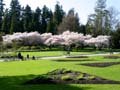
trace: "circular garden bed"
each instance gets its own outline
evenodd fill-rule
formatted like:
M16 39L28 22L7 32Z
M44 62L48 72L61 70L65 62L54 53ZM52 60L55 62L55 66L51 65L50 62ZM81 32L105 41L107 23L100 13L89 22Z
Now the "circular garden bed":
M61 62L77 62L88 61L92 61L94 60L86 59L84 60L54 60L52 61Z
M41 75L32 80L30 80L24 83L24 85L35 84L120 84L120 81L115 81L106 79L96 76L85 73L80 72L71 70L63 69L57 69L44 75Z
M120 58L120 56L112 56L108 55L110 56L104 56L104 58L109 59L116 59Z
M116 65L120 64L120 62L106 62L104 63L91 63L79 64L82 65L95 67L106 67L114 65Z

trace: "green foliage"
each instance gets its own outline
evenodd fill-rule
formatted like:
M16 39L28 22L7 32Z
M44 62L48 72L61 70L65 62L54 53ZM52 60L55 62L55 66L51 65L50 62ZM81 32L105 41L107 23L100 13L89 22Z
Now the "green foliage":
M24 47L21 47L17 50L30 50L30 46L22 46Z
M53 18L51 18L48 23L47 27L47 31L46 32L55 34L55 24L53 22Z
M32 45L31 50L35 50L39 47L34 46L33 47Z
M68 75L64 76L63 77L62 75L61 80L67 80L65 81L69 80L72 80L72 78Z
M84 74L81 74L75 79L79 80L83 80L84 78Z
M47 75L41 75L37 78L44 80L50 80L51 78Z
M63 69L63 71L61 72L66 73L70 73L72 71L69 69Z
M70 73L71 71L71 70L63 68L59 69L57 69L52 72L47 73L51 75L61 74Z
M17 54L15 53L9 53L5 54L2 54L0 57L1 58L16 58L17 56Z
M23 15L23 23L24 31L26 31L30 32L32 29L32 24L33 26L32 21L32 11L30 6L28 5L27 5L24 10Z
M95 76L89 76L88 79L90 80L94 80L95 78Z
M62 20L65 15L64 11L63 10L61 4L60 6L58 1L57 4L55 6L55 10L53 18L54 28L53 34L57 34L58 32L58 27L62 21Z
M5 33L6 34L10 33L10 30L9 30L11 22L10 24L10 15L8 14L10 14L8 9L6 9L4 13L4 14L3 18L4 16L2 23L1 31Z
M120 47L120 39L119 41L120 35L120 26L118 26L116 31L113 32L111 37L111 41L110 44L112 48L118 48L116 49L120 48L119 45Z
M40 32L41 30L41 20L40 22L41 16L41 10L38 6L35 11L32 16L33 16L32 19L32 31L36 31Z
M1 32L2 20L4 12L4 6L3 2L5 1L1 0L0 1L0 30Z
M20 28L22 27L19 27L20 17L21 7L18 0L12 0L10 6L11 22L10 27L10 33L16 32L20 32Z

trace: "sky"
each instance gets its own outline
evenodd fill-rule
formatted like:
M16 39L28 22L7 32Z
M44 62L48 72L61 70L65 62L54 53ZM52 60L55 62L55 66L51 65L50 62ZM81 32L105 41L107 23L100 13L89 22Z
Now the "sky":
M63 10L66 12L68 12L71 8L75 8L73 9L79 14L80 22L80 23L85 24L86 24L88 16L89 15L93 13L94 13L94 8L97 0L19 0L19 1L22 6L26 6L27 4L31 6L32 10L35 10L37 6L38 7L42 8L44 5L45 5L53 11L54 11L54 8L57 1L63 6ZM120 0L107 0L106 5L107 3L107 7L111 7L111 6L115 7L119 12L120 8ZM4 2L6 5L6 7L9 7L11 0L4 0Z

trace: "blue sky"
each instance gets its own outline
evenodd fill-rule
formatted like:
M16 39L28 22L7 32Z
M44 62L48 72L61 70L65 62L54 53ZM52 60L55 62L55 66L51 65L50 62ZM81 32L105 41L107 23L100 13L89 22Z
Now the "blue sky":
M85 24L87 20L88 15L92 13L94 13L94 8L97 0L19 0L19 1L22 6L26 6L26 4L30 5L31 6L33 10L38 6L41 8L42 8L44 4L45 5L47 6L54 11L54 7L57 1L59 1L62 6L63 6L63 11L64 9L67 13L69 9L74 8L77 13L79 14L80 20L81 23ZM120 0L107 0L107 7L111 7L112 6L116 8L118 10L120 10ZM9 5L11 1L12 0L4 0L4 1L6 5L6 7L9 7Z

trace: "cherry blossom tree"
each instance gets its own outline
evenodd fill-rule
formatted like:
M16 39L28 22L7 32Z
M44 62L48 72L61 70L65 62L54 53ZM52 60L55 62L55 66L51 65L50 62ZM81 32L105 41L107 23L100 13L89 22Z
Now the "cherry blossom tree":
M105 36L101 35L95 38L90 35L86 35L85 37L82 33L74 32L70 32L69 30L67 31L66 31L59 35L52 35L51 33L47 33L41 34L37 32L33 32L27 33L28 32L20 33L15 33L11 35L6 35L2 37L3 39L3 44L7 46L11 46L14 43L18 44L16 45L30 46L34 46L43 44L49 46L57 45L61 45L62 47L62 45L67 47L67 51L70 51L70 48L72 45L81 46L87 45L91 47L95 47L100 49L104 47L108 47L109 45L109 40L110 36Z
M109 42L110 36L105 36L101 35L95 38L93 38L86 40L85 39L85 44L91 46L95 47L100 49L105 47L109 47Z

